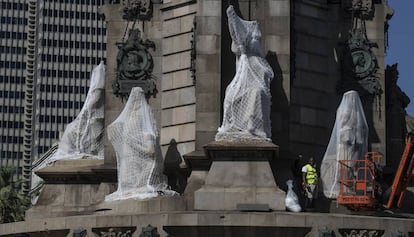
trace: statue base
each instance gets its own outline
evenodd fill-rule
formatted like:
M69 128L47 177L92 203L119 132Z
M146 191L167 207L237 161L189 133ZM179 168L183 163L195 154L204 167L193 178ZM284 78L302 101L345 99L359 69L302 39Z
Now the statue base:
M229 142L222 141L218 142L212 142L204 147L207 155L213 162L209 171L203 187L194 193L194 210L233 210L256 211L285 210L285 193L277 187L269 162L277 157L278 153L278 146L272 143L264 141L238 142Z
M55 217L81 215L87 215L94 214L97 204L103 201L106 195L116 190L116 168L105 166L103 160L83 158L85 159L67 160L59 160L35 172L45 181L36 202L26 213L26 219L35 219L49 217Z

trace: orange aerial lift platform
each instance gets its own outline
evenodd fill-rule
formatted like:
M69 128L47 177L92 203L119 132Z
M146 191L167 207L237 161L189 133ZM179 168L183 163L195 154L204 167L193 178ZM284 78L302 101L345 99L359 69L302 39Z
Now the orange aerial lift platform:
M340 170L339 179L340 190L337 199L338 204L342 204L352 210L358 211L361 210L372 210L376 208L377 204L379 184L376 179L376 177L382 155L377 152L367 152L363 160L339 160L339 166ZM392 184L390 194L387 201L386 208L390 209L395 206L399 208L401 207L404 194L409 183L414 167L414 133L410 132L407 136L405 148Z

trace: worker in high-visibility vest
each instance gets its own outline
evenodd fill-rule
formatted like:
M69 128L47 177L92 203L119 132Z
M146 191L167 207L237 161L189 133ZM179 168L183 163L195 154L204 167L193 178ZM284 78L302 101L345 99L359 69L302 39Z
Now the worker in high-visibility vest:
M302 167L302 186L305 192L305 210L308 209L314 208L314 201L317 197L317 192L318 176L313 157L311 157L308 163Z

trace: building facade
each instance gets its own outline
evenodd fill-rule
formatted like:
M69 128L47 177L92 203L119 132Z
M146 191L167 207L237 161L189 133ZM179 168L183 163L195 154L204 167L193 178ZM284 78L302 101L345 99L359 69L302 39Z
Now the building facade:
M72 1L64 0L28 1L10 0L1 2L2 6L1 31L1 63L0 67L2 111L1 134L2 138L1 153L1 166L17 166L18 173L26 181L30 180L31 164L40 155L48 150L59 137L59 132L64 130L65 125L72 121L81 109L88 90L90 73L95 65L105 59L106 43L106 31L104 22L98 12L98 7L104 4L102 0ZM27 185L22 188L27 191Z

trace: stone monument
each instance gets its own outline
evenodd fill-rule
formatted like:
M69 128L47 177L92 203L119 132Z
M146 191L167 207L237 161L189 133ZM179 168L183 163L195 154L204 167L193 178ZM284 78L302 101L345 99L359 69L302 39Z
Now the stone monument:
M236 55L236 74L227 89L224 101L224 112L222 125L219 129L214 142L205 145L205 151L208 157L213 161L203 187L194 193L194 209L199 210L285 210L285 195L276 184L269 162L277 157L278 147L269 141L271 136L270 121L270 104L271 96L269 88L270 81L273 77L273 71L264 58L261 48L261 34L257 21L245 21L236 14L234 7L230 5L227 10L229 28L232 39L232 50Z

